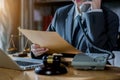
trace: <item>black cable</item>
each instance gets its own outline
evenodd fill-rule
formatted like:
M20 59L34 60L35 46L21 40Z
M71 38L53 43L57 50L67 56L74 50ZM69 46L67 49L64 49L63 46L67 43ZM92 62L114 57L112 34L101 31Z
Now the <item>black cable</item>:
M107 50L102 49L94 45L94 44L89 37L85 32L82 26L83 26L79 19L79 24L83 32L84 35L90 44L92 45L93 48L95 48L97 50L101 51L101 52L107 53L110 56L108 58L110 60L110 59L113 59L115 57L113 53ZM102 54L102 53L101 54ZM111 57L110 57L111 56Z

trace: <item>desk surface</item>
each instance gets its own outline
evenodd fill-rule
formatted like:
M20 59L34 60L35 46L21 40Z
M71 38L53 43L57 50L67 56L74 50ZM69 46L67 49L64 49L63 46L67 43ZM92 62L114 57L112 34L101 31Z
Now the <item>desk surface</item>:
M34 70L26 71L19 71L15 70L7 69L0 68L0 80L65 80L63 79L68 80L120 80L120 68L108 66L104 71L90 71L76 70L71 67L67 68L68 69L68 73L62 75L48 76L42 75L38 75L34 73Z

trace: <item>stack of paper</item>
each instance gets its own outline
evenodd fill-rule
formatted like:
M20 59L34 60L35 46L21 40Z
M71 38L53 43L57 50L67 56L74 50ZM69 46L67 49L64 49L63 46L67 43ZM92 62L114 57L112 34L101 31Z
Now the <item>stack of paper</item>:
M49 53L67 53L71 54L69 53L73 54L80 53L80 51L75 48L66 41L61 37L60 36L58 33L54 32L40 31L34 30L20 29L19 27L19 31L24 35L33 43L38 44L42 47L45 47L49 49Z

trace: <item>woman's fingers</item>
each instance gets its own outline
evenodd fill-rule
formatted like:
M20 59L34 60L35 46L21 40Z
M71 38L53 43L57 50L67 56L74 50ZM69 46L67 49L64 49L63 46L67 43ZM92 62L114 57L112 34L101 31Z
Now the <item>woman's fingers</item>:
M41 46L37 44L32 44L31 46L31 50L35 56L39 56L47 52L48 50L48 48L39 47Z

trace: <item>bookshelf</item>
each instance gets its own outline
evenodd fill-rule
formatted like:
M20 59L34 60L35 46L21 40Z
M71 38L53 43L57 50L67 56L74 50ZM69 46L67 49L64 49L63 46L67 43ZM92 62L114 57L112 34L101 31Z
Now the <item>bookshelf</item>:
M34 8L33 11L33 28L39 30L46 30L47 27L51 21L53 16L54 16L54 14L57 8L58 8L65 5L72 3L72 1L70 0L35 0L33 3L34 6L32 7Z
M42 30L42 23L43 19L41 19L45 16L49 16L47 15L51 16L49 15L53 16L56 9L62 6L72 3L72 1L70 0L21 0L21 26L22 28L33 29Z
M71 2L71 0L35 0L35 2L46 3L51 3L54 2L52 3L57 2Z
M35 3L34 4L38 6L57 6L55 5L59 6L68 4L72 2L71 0L43 0L45 1L41 0L43 1L37 0L33 2Z

